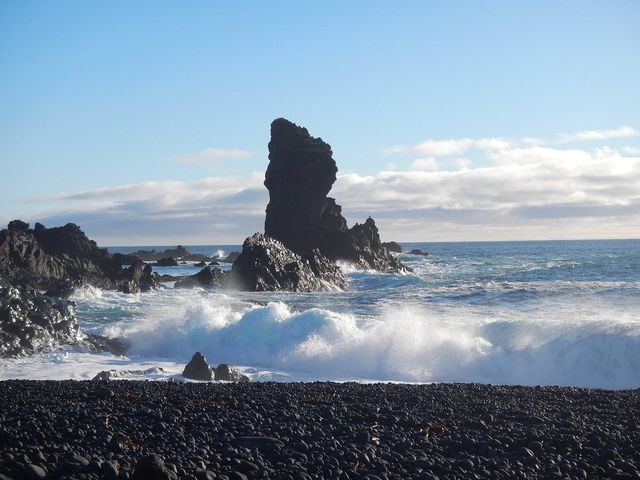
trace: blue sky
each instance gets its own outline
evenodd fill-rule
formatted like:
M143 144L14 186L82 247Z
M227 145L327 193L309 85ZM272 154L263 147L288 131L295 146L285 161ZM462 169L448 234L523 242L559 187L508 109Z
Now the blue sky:
M261 227L266 194L260 183L265 167L270 121L282 115L331 143L341 176L333 191L351 223L373 214L387 237L402 240L483 240L487 239L639 237L638 186L640 182L640 28L640 2L598 1L234 2L50 2L1 1L0 7L0 160L2 167L0 221L18 217L48 225L74 220L101 243L137 244L238 242ZM556 184L559 175L572 180Z

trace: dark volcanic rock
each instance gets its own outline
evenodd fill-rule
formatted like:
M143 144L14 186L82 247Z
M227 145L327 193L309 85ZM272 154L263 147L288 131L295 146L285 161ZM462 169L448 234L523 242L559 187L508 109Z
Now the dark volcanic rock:
M0 381L0 478L22 479L27 465L36 465L47 472L47 478L73 479L124 478L243 479L458 479L638 479L640 461L640 389L611 391L585 388L495 386L474 384L313 383L241 382L222 385L206 382L164 382Z
M37 288L47 289L62 282L70 281L76 284L88 284L103 288L115 288L121 272L120 266L108 253L105 249L101 249L82 232L77 225L73 224L47 229L38 223L33 231L26 230L7 229L0 231L0 274L14 284L28 284Z
M413 249L408 252L408 253L414 255L424 256L428 256L429 255L428 252L423 251L419 249Z
M14 220L9 222L8 227L9 230L24 232L27 232L29 229L29 223L19 220Z
M240 253L241 252L237 252L233 251L234 252L230 252L224 259L219 259L219 261L227 263L233 263L239 257Z
M231 284L241 290L256 291L315 291L341 289L345 287L345 279L340 269L317 250L312 251L307 256L302 256L285 247L281 242L262 234L257 233L245 240L242 252L233 265L231 273Z
M77 225L70 223L60 227L46 228L38 222L32 231L25 222L14 220L7 229L0 231L0 274L14 285L27 285L48 291L53 295L67 297L75 287L86 284L106 289L120 289L124 291L139 291L137 289L154 288L154 285L143 272L125 271L121 268L127 258L134 266L139 260L123 255L111 256L106 249L98 248L97 244L88 238ZM131 284L139 281L146 282L145 285Z
M151 454L138 461L132 477L133 480L177 480L178 476L173 472L167 469L162 458L155 454Z
M149 265L145 265L143 269L141 261L132 265L122 272L123 279L120 283L118 289L124 293L136 293L149 291L158 287L158 282L152 273L152 267Z
M60 344L77 343L83 339L83 335L80 331L75 319L75 303L46 296L28 288L15 288L3 281L0 285L0 357L28 355Z
M364 224L356 224L350 229L325 247L328 252L330 257L348 261L363 269L373 269L381 271L402 271L407 269L400 261L388 253L387 249L383 247L380 241L378 230L374 220L369 217Z
M211 288L222 287L225 282L225 273L221 270L216 268L212 269L208 266L206 266L201 271L194 275L183 277L175 282L175 288L194 288L198 287L207 288Z
M215 380L220 381L243 382L248 382L250 378L241 373L235 368L227 364L220 364L215 370Z
M402 253L402 249L401 245L394 241L389 241L391 242L383 242L382 245L384 247L390 252L398 253Z
M167 267L177 266L179 264L178 263L172 256L164 258L159 259L156 263L156 266Z
M196 380L211 381L213 377L212 371L205 358L200 352L196 352L184 369L182 375L187 378Z
M404 266L392 257L381 244L375 223L370 222L348 229L346 220L341 213L341 208L334 199L327 196L336 178L337 169L330 145L321 139L310 136L306 129L281 118L273 121L271 128L271 140L269 144L269 162L264 183L269 191L270 200L266 210L265 233L281 242L296 253L304 255L317 248L324 255L332 260L347 260L361 267L387 271L405 270Z

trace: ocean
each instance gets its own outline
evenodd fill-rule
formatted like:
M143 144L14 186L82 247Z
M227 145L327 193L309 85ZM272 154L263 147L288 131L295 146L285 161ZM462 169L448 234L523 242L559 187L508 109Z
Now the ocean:
M125 338L132 345L128 357L92 353L68 347L25 358L0 360L0 379L15 378L48 379L89 379L102 370L124 370L123 378L161 380L177 378L194 352L203 352L211 364L228 363L237 366L254 381L311 381L474 382L492 384L555 385L621 389L640 387L640 240L571 241L404 243L405 251L416 247L430 252L426 257L400 253L401 260L415 271L411 274L396 275L358 270L343 264L350 285L346 291L315 293L249 293L245 292L165 289L135 295L85 288L74 293L78 322L85 332ZM222 255L241 248L237 245L186 246L190 252ZM200 269L190 264L153 269L161 273L192 274ZM166 246L144 247L112 247L109 251L127 253L143 248L163 250Z

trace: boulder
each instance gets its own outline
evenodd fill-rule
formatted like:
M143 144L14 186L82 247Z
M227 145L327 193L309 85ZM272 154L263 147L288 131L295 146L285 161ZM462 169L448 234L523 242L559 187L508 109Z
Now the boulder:
M206 267L207 265L207 264L204 260L202 261L201 261L197 264L194 266L199 267Z
M337 168L330 145L319 138L311 137L308 130L280 117L271 123L271 139L269 143L269 162L264 183L269 192L269 203L266 210L265 234L280 241L288 248L301 255L307 255L315 249L332 261L346 260L362 268L390 271L407 270L398 260L394 259L381 244L375 222L367 220L363 225L356 224L352 229L348 228L346 220L342 215L341 208L332 197L327 197L336 179Z
M227 364L220 364L215 370L215 380L218 381L243 382L249 382L249 377L241 373L235 368Z
M401 245L394 241L389 241L391 242L382 242L382 246L388 250L389 252L400 253L403 251Z
M212 371L207 362L205 357L199 352L196 352L190 361L185 367L182 375L187 378L195 380L211 381L213 376Z
M177 266L178 262L171 256L168 257L159 259L156 263L156 266L163 267L170 267Z
M281 242L263 234L257 233L244 241L242 252L232 266L229 283L239 289L250 291L317 291L343 289L346 285L345 279L340 269L336 265L321 254L317 249L304 256L298 254L284 246Z
M427 252L423 251L419 249L413 249L408 252L408 253L414 255L424 256L428 256L430 254Z
M199 287L204 288L217 288L222 287L225 282L225 273L221 270L216 268L212 269L208 266L205 266L201 271L193 275L183 277L176 281L174 288L195 288Z

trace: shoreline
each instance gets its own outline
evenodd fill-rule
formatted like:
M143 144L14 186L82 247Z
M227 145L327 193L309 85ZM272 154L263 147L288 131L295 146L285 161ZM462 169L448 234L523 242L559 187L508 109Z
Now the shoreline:
M0 421L5 430L0 433L0 472L8 478L36 478L42 472L49 478L140 478L134 469L155 468L162 476L145 478L229 479L264 478L526 478L640 478L640 390L605 390L568 387L533 387L472 384L419 384L331 382L297 383L264 382L233 384L126 381L52 381L6 380L0 382Z

